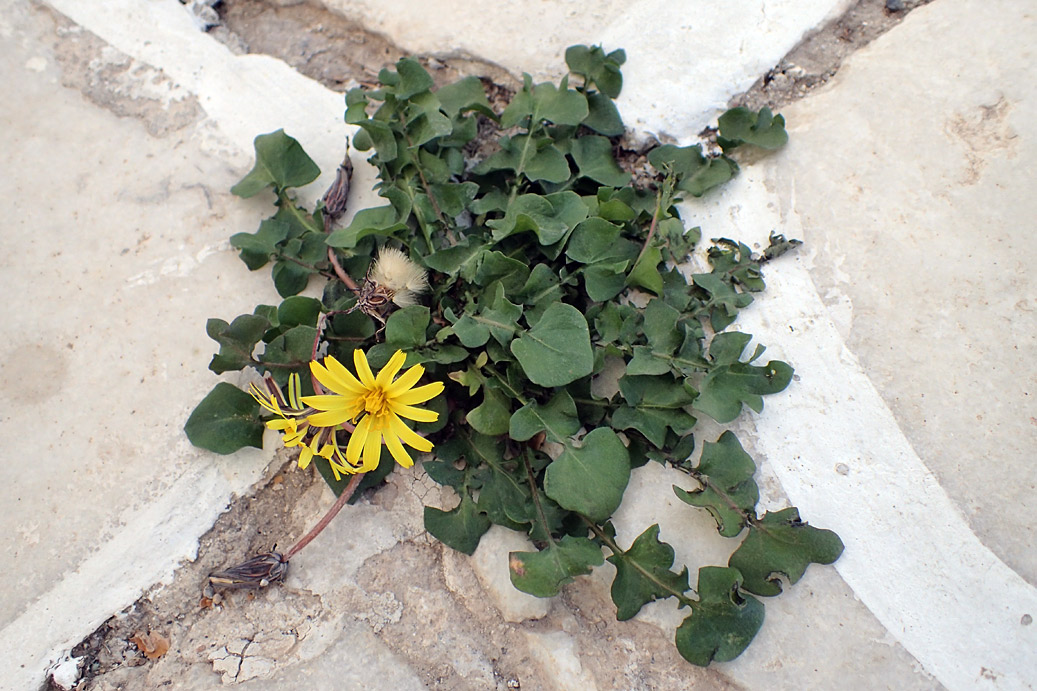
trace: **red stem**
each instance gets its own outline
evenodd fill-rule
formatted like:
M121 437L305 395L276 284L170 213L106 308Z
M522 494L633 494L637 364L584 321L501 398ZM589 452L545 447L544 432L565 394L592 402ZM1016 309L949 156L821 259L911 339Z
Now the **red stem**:
M352 478L347 486L323 518L284 555L284 562L288 561L320 534L342 509L354 493L365 473L356 473Z

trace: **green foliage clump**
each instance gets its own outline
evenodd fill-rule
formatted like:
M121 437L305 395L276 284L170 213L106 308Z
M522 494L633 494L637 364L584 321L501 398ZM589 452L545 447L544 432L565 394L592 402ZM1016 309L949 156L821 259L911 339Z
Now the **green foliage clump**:
M802 523L795 508L757 516L756 466L731 432L704 446L698 465L689 466L697 417L730 423L747 407L761 413L764 395L784 390L794 373L786 362L761 360L762 346L748 351L751 335L727 330L764 284L759 262L745 245L722 238L707 252L711 271L693 274L680 267L700 238L699 228L687 228L676 205L682 198L701 196L739 172L729 153L743 145L777 149L787 141L782 116L736 108L720 116L718 143L725 153L710 156L699 146L657 146L646 153L655 176L636 178L616 159L623 125L613 100L622 89L623 52L576 45L565 53L570 73L558 82L534 84L529 75L507 104L493 108L481 81L471 77L437 88L419 62L405 58L379 75L381 88L347 93L345 120L358 128L353 145L371 153L385 205L358 211L347 225L326 233L326 207L306 211L288 192L317 178L318 170L296 141L280 131L256 138L256 166L233 190L245 198L272 187L278 210L253 233L231 238L251 271L272 263L272 278L284 301L226 321L210 319L206 330L221 346L209 366L216 373L253 367L284 385L292 371L305 375L318 338L340 362L362 347L377 369L399 348L448 388L438 400L440 420L417 427L436 444L435 459L423 464L431 479L456 491L460 503L449 511L425 507L426 530L449 546L470 555L493 523L526 533L538 550L510 555L511 579L518 589L546 598L604 561L602 546L617 569L611 592L621 619L630 619L649 601L670 596L692 611L675 635L683 657L698 666L739 656L763 623L763 598L781 592L780 575L794 584L810 563L832 563L843 549L837 536ZM680 500L711 512L723 537L745 536L726 566L700 568L695 586L653 524L625 550L616 543L611 518L623 499L632 469L650 462L670 464L686 473L692 489L673 488ZM430 290L421 302L389 313L384 328L355 307L357 296L333 272L330 255L353 277L363 278L382 244L400 248L430 273ZM234 388L220 383L192 415L186 430L194 443L221 453L259 443L260 410ZM327 279L320 299L297 296L316 273ZM318 457L317 466L337 494L345 486ZM395 464L386 452L369 482L379 481ZM319 335L321 314L332 315ZM778 236L774 248L791 246Z

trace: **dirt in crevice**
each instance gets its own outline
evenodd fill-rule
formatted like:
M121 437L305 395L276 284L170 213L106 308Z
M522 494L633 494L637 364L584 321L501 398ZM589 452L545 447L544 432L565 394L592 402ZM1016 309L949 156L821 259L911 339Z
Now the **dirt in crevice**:
M316 473L299 471L284 449L279 453L284 462L253 496L238 497L199 542L197 559L180 567L172 583L157 586L126 609L112 617L72 650L73 657L82 657L82 677L76 689L158 688L165 670L173 679L183 662L212 664L218 671L219 648L228 647L225 657L237 657L235 665L244 660L244 646L265 629L262 621L251 621L255 617L270 617L268 610L284 601L304 600L296 608L320 609L319 597L281 587L275 603L265 593L237 592L210 600L202 594L209 573L233 566L258 553L274 550L285 551L306 528L297 517L315 513L325 484ZM173 643L167 654L150 661L130 639L137 633L158 635ZM209 634L216 629L240 631L243 639L241 651ZM291 631L291 623L283 629Z
M841 15L811 33L785 56L778 64L764 75L747 91L732 98L729 106L743 106L756 110L764 106L776 109L806 96L829 81L836 73L845 59L897 25L913 10L933 0L860 0Z
M343 91L359 84L375 85L379 70L391 66L407 53L388 38L332 11L315 1L289 3L284 0L225 0L217 5L222 24L209 32L238 51L272 55L333 90ZM757 108L768 106L774 109L802 98L829 81L847 57L899 24L910 12L933 0L860 0L840 16L810 34L747 91L732 98L729 105ZM439 85L470 75L480 76L512 90L520 85L515 76L492 62L472 56L455 53L417 56Z
M266 54L279 58L303 74L336 91L344 91L359 84L375 86L380 69L391 67L408 53L381 34L369 30L359 23L335 13L313 1L290 3L274 0L224 0L216 6L222 24L209 30L212 35L237 51ZM513 89L518 83L506 70L488 61L455 52L432 55L414 55L428 70L438 86L472 75L486 78Z

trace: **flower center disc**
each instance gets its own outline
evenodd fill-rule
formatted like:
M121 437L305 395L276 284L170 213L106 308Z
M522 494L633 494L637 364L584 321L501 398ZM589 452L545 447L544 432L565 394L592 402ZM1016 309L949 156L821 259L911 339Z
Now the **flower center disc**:
M376 416L384 414L388 407L384 392L377 388L368 392L365 397L365 409L367 413Z

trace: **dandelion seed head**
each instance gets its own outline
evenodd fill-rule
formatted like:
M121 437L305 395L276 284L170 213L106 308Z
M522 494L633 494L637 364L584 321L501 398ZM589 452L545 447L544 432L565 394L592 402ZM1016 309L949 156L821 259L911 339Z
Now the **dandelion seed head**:
M403 252L396 248L386 246L382 248L370 272L370 279L383 288L387 289L393 293L393 302L402 308L416 303L416 294L423 292L428 289L427 273L423 268L414 262Z

